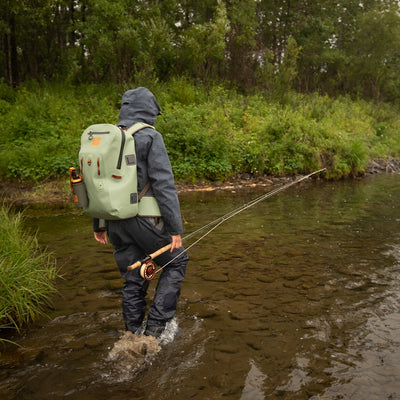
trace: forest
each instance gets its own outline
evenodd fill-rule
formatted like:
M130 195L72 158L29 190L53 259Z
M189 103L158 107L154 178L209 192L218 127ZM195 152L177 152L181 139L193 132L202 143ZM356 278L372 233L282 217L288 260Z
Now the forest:
M333 95L349 94L375 100L393 101L399 99L400 39L399 1L392 0L202 0L1 0L0 17L0 58L2 78L12 87L31 79L42 81L68 81L76 83L133 82L145 78L164 81L182 76L199 83L224 82L239 90L264 89L270 94L280 94L290 89L304 93L315 92Z

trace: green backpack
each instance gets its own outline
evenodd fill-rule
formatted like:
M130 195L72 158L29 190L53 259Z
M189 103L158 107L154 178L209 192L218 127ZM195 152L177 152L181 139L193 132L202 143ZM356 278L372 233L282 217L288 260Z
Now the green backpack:
M139 215L144 216L162 216L155 197L145 195L151 184L148 184L139 195L137 189L137 164L134 139L133 135L138 131L146 127L155 128L144 123L136 123L126 131L114 124L98 124L92 125L85 130L81 137L81 145L79 156L82 177L87 191L88 204L83 207L84 212L93 217L107 220L124 219Z

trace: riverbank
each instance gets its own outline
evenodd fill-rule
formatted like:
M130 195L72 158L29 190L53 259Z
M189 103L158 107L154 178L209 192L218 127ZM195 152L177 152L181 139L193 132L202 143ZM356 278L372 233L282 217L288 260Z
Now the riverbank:
M65 208L72 206L72 198L68 180L52 180L38 183L30 182L6 181L0 182L0 195L4 203L8 205L14 205L20 207L32 205L50 205L54 207ZM294 178L289 176L285 177L272 176L264 175L255 177L249 174L244 174L222 182L215 182L199 181L195 183L187 183L179 181L176 184L179 193L194 191L235 190L247 187L266 187L289 181ZM365 173L359 177L384 173L400 173L400 160L391 158L380 158L370 162L365 171Z

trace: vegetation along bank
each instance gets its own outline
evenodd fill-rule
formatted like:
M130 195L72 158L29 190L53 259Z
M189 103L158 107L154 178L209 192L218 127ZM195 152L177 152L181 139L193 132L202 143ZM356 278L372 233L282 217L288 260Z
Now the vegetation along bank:
M25 84L14 90L5 84L0 85L0 122L3 132L0 138L0 179L36 183L66 178L70 166L78 166L77 156L80 145L80 136L85 127L98 122L117 122L121 95L128 87L141 85L151 88L159 101L164 113L157 120L156 127L163 135L172 163L176 180L187 183L201 181L224 181L245 173L255 177L263 175L281 176L306 173L323 167L327 168L325 179L336 179L364 174L371 161L380 158L397 158L400 153L400 116L397 105L363 100L353 100L348 97L333 98L316 94L300 94L291 92L277 100L260 93L244 95L217 85L211 87L197 86L184 79L176 79L164 84L143 83L116 85L108 84L75 86L52 84Z

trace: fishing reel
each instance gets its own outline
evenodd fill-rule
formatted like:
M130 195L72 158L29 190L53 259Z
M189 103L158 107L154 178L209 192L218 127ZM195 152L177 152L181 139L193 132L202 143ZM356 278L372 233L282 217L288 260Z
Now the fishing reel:
M152 260L150 259L145 261L144 261L142 265L138 268L138 272L139 276L148 281L152 280L155 276L156 275L157 267L156 263Z

